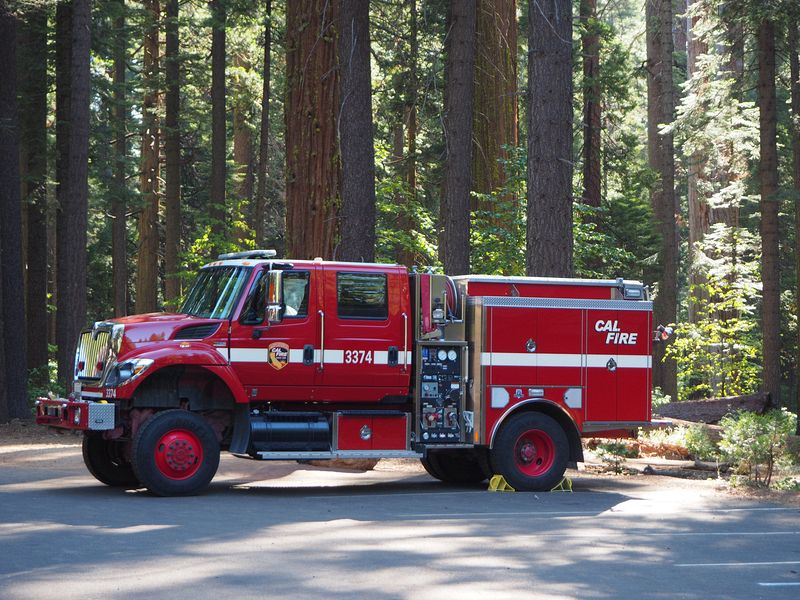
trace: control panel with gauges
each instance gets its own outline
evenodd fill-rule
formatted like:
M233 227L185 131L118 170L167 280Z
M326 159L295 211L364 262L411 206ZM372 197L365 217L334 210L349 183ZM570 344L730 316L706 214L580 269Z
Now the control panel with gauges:
M467 423L464 416L465 403L466 367L467 363L465 359L467 344L463 342L438 340L420 343L417 349L417 432L417 441L423 444L460 444L464 442Z

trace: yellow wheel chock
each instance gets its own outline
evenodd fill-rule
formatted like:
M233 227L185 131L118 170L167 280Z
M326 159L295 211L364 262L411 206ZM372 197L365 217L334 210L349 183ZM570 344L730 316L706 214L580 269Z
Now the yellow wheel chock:
M573 493L572 485L572 481L569 477L564 477L559 484L558 484L549 491L554 492L568 492Z
M503 476L498 474L496 474L491 477L489 484L488 491L498 492L514 492L517 490L507 483L507 482Z

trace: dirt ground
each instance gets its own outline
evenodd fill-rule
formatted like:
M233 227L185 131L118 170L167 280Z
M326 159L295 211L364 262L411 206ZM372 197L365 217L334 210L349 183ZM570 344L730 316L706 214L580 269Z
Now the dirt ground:
M746 486L730 486L725 475L719 475L715 472L693 468L690 461L651 457L625 460L622 464L623 473L608 472L604 464L589 451L585 451L586 463L580 465L578 471L570 470L567 475L575 480L585 477L605 479L612 487L615 480L622 482L638 478L645 479L667 490L677 485L685 485L686 480L696 480L698 486L706 489L712 487L722 493L753 500L800 507L800 492L758 489ZM64 431L38 426L31 420L16 420L0 425L0 467L13 462L23 450L52 446L78 448L81 444L81 433ZM382 459L374 469L378 471L413 472L423 473L424 470L418 461L403 459Z

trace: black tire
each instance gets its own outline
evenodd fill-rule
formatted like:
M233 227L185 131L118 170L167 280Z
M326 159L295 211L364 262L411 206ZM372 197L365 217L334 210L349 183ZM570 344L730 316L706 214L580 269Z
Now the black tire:
M486 480L489 474L487 471L485 463L479 455L480 449L468 450L429 450L426 458L422 460L422 464L431 476L445 483L457 485L470 485L479 483Z
M142 484L151 492L160 496L173 496L194 495L204 490L213 478L219 465L220 447L216 434L208 422L199 415L185 410L175 409L157 413L143 424L133 438L132 460L134 471Z
M104 439L101 433L88 433L83 436L82 448L83 460L90 473L99 481L107 485L115 487L137 487L139 483L130 462L125 455L123 442Z
M544 414L533 412L515 414L500 429L490 453L490 462L494 472L502 475L511 486L520 491L549 491L562 480L567 465L569 454L569 446L566 433L555 420Z

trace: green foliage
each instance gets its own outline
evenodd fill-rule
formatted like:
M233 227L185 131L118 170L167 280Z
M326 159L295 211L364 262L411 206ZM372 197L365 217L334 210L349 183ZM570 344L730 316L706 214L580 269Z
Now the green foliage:
M388 178L376 183L377 218L377 238L376 259L381 262L394 262L401 249L414 255L416 266L428 265L432 266L438 263L435 222L431 214L410 192L406 183L396 178ZM415 223L415 229L404 228L401 223Z
M525 275L526 233L527 223L524 198L526 189L526 165L527 155L525 147L506 147L509 158L500 161L507 178L505 186L489 194L472 193L479 206L492 208L472 211L470 232L471 264L473 272L488 274L509 275Z
M657 386L653 388L652 395L651 403L654 408L662 406L669 403L673 400L671 396L664 393L660 387Z
M774 410L762 415L750 412L740 412L735 415L728 415L719 422L724 429L719 446L721 451L740 468L749 480L755 484L769 487L776 467L787 462L789 458L789 436L794 433L796 425L796 415L783 410Z
M742 395L755 391L758 385L761 367L756 302L759 292L757 239L745 230L726 227L720 224L714 226L699 247L697 268L703 270L705 281L691 288L692 299L696 307L696 321L680 323L676 326L674 339L667 347L667 355L677 361L680 374L679 400L702 397Z
M684 445L690 455L699 460L718 460L720 452L719 449L709 434L707 429L698 424L694 424L686 429L684 435Z

